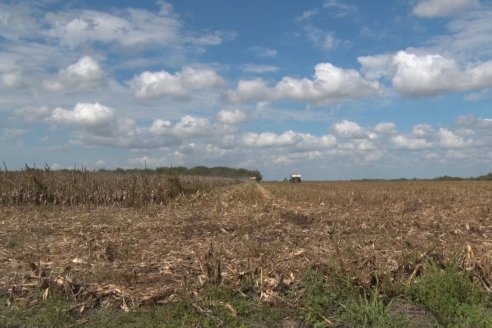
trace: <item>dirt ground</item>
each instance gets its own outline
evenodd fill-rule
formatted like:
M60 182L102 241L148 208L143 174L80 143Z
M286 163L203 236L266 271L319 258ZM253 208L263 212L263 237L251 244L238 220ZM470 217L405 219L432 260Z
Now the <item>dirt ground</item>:
M429 263L456 260L490 291L492 284L492 183L485 182L409 182L272 183L247 183L224 187L208 192L179 197L168 204L129 208L102 206L29 206L0 208L0 290L17 302L34 302L36 292L47 297L57 289L73 295L78 311L108 303L130 310L142 305L164 303L173 299L184 289L199 294L201 286L210 280L239 289L245 284L252 283L260 290L260 298L266 302L283 302L283 292L296 286L309 268L323 266L336 268L350 275L362 286L373 286L381 281L410 284Z

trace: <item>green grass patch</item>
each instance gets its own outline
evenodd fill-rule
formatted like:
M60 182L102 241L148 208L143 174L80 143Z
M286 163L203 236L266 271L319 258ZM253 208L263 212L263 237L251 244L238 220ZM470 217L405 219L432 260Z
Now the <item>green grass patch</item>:
M34 304L27 306L19 304L11 308L7 306L7 298L2 297L0 300L0 326L5 328L24 327L54 327L52 328L63 327L75 323L76 318L69 314L70 302L60 297L54 297L44 301L40 299Z
M364 293L351 299L347 300L346 304L341 306L345 309L344 310L341 317L341 321L352 327L386 327L390 328L395 327L408 327L408 319L404 318L403 316L391 314L388 310L389 304L384 304L382 298L377 289L374 290L371 290L369 294Z
M480 285L473 282L469 274L459 269L456 264L443 269L432 265L408 290L397 296L391 290L391 297L382 286L364 289L351 278L337 270L325 267L309 270L298 286L284 294L288 302L270 305L260 301L257 289L250 280L245 280L242 292L223 285L207 284L195 294L182 292L174 301L162 305L148 306L125 312L118 308L102 307L81 313L72 310L74 300L55 295L46 301L40 297L24 306L21 298L11 307L6 306L8 295L0 295L0 327L63 327L80 325L84 327L267 327L297 326L302 327L457 327L492 327L492 298Z
M78 324L84 327L118 327L123 328L142 327L282 327L282 321L285 311L281 311L281 307L272 307L267 304L261 303L257 298L245 297L230 288L223 286L208 285L204 288L199 299L186 295L181 295L177 301L157 306L148 306L129 312L111 308L100 308L87 311L81 314L76 311L69 311L73 304L69 299L56 296L44 301L40 297L35 303L28 306L21 306L17 304L13 307L6 306L8 298L4 295L0 299L0 327L20 327L65 327Z
M427 273L414 283L410 290L410 294L413 301L422 305L434 314L440 323L445 326L468 327L492 327L491 297L484 291L482 287L473 282L469 274L459 269L458 265L454 264L442 269L435 266L430 267Z
M301 303L301 310L300 315L308 326L317 327L329 327L334 326L347 327L405 327L405 321L402 317L390 314L387 308L387 304L384 304L379 293L378 289L360 293L353 287L353 282L348 276L336 271L321 272L316 270L311 270L307 272L304 281L304 292Z

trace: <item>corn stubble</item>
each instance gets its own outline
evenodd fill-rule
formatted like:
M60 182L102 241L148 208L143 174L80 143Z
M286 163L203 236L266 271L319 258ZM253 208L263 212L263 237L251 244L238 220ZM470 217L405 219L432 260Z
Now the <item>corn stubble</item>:
M143 305L173 302L185 294L199 300L203 289L209 285L226 285L242 295L252 295L262 301L297 306L302 298L303 290L301 280L310 269L325 272L336 270L351 278L356 292L361 293L384 282L389 289L386 294L412 284L431 265L438 265L457 260L461 268L471 273L476 281L490 291L492 284L492 184L487 182L335 182L291 184L286 183L240 184L206 179L178 178L182 189L193 190L192 183L201 185L195 191L186 193L181 189L171 197L167 188L159 189L159 176L82 175L75 177L68 175L36 177L51 197L46 203L59 206L31 205L45 203L32 177L21 173L2 177L0 219L0 292L9 295L12 304L35 302L40 291L45 299L58 292L73 300L73 309L80 312L90 308L109 305L129 311ZM125 202L118 192L126 191L145 206L112 206Z

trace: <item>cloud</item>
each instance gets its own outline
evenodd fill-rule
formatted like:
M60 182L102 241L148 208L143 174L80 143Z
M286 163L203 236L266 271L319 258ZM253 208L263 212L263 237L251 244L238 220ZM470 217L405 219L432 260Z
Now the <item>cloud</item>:
M107 125L113 121L114 117L114 110L96 102L97 103L78 103L72 111L59 108L54 109L49 120L54 123L74 125L84 127L99 127L105 125Z
M357 70L350 69L346 69L339 68L329 63L320 63L315 66L314 79L285 77L274 86L270 87L262 79L248 80L240 80L235 91L229 92L229 99L232 101L282 101L286 100L311 103L320 105L325 104L334 103L346 100L353 100L383 95L383 89L378 82L364 79Z
M50 109L46 106L36 107L29 106L27 107L26 107L15 110L15 116L21 118L26 121L29 122L33 122L49 117L51 113Z
M453 15L463 13L463 11L473 8L477 8L481 3L477 0L420 0L415 6L412 10L412 13L417 16L427 18L441 17Z
M481 131L481 134L487 134L492 135L492 118L479 118L472 116L463 116L459 118L458 117L457 123L460 128L465 128L470 129L477 130Z
M398 135L390 138L391 141L397 149L418 150L429 148L433 146L433 144L427 140L423 138L419 138L411 136L405 135Z
M357 7L353 5L341 1L335 0L328 0L324 2L323 7L332 10L334 16L338 18L341 18L351 14L357 11Z
M395 54L380 55L376 56L359 57L358 60L362 66L362 70L368 78L373 78L377 77L386 78L390 78L393 88L402 95L408 97L427 97L455 91L464 91L488 88L492 87L492 61L483 62L461 68L455 60L446 57L439 54L418 54L405 51L400 51Z
M245 72L252 73L262 74L265 73L272 73L277 72L280 68L277 66L271 65L251 64L244 64L242 65L241 66L241 70Z
M365 130L360 126L356 123L351 121L345 120L342 121L333 125L333 129L337 135L341 137L348 138L362 138L366 137L367 134Z
M463 137L457 135L451 131L445 128L440 128L438 132L437 131L437 136L441 146L445 148L461 148L472 144L474 142L471 138L465 141Z
M417 137L429 137L434 131L431 125L427 124L416 124L418 125L414 125L412 129L412 135L416 136Z
M218 120L222 123L231 125L238 124L246 120L247 117L245 113L237 109L233 110L224 110L220 111L217 115Z
M39 23L37 18L42 14L35 8L37 7L21 2L13 4L8 4L0 3L0 36L4 37L5 39L13 41L32 36L31 32L37 28Z
M238 80L237 90L230 92L228 96L230 100L234 102L253 101L255 100L260 101L267 101L273 95L268 91L271 91L267 84L264 80L260 79L256 79L252 80Z
M134 120L122 117L116 115L116 111L112 108L106 106L96 102L97 103L77 103L72 111L61 108L55 108L47 119L49 123L59 126L71 126L75 128L71 130L74 142L92 146L110 146L122 148L144 147L148 146L148 141L145 137L145 132L137 126Z
M54 92L63 91L65 90L72 91L76 89L81 90L92 90L102 85L106 82L106 77L104 72L97 61L88 56L83 56L75 63L59 71L59 72L55 78L48 79L43 81L43 87L47 90Z
M181 52L187 47L192 51L207 46L215 46L236 37L236 32L215 30L201 33L186 28L182 17L174 11L173 6L163 1L157 1L158 10L149 9L125 8L114 8L104 11L82 9L72 9L72 6L56 6L58 10L46 11L55 6L43 4L34 4L27 1L19 4L0 4L0 36L10 41L17 42L21 40L31 43L42 42L61 46L66 49L73 50L95 48L102 45L112 47L112 50L129 50L140 50L148 48L158 48Z
M412 129L412 134L406 135L401 134L393 137L389 140L399 149L416 150L420 150L433 147L437 149L441 148L444 150L451 148L457 148L464 149L474 144L474 140L471 138L466 139L462 136L458 135L456 131L454 132L447 128L441 128L436 132L429 124L417 124ZM473 130L469 129L466 134L474 134ZM479 138L483 138L482 134Z
M356 59L361 65L361 71L366 78L374 80L382 78L391 78L392 75L394 75L395 71L394 63L393 62L394 54L378 54L380 55L366 56L361 56Z
M203 118L198 118L188 115L183 117L173 126L170 121L158 119L154 121L152 125L149 129L150 133L160 136L173 136L178 138L202 136L213 135L213 130L210 123L207 119Z
M121 116L113 109L97 103L78 103L73 110L54 109L47 122L62 125L73 126L71 142L88 146L108 146L127 149L146 154L149 150L162 151L164 155L158 159L158 163L207 164L217 165L218 161L235 165L247 162L249 166L261 167L273 163L283 166L307 167L321 163L329 163L330 167L347 168L347 163L354 167L375 167L380 165L393 167L418 162L425 164L460 158L475 158L479 163L490 163L490 156L486 155L492 141L492 118L461 117L453 127L442 127L437 129L427 124L415 124L407 133L399 131L393 122L381 122L372 127L365 127L354 121L344 120L336 122L330 127L333 134L315 135L300 131L288 130L281 132L254 132L244 131L238 126L230 126L243 120L245 114L237 109L219 111L216 122L205 118L186 115L177 120L154 119L150 125L142 124L138 125L132 120ZM153 163L151 157L144 155L140 158L147 158L147 165Z
M455 62L440 55L425 55L421 56L401 51L393 57L393 63L396 68L396 72L392 79L392 83L394 88L401 93L407 96L430 96L434 95L455 89L458 82L459 72L459 68Z
M305 79L297 79L289 77L285 77L275 86L275 90L279 98L297 101L304 101L322 104L331 103L349 99L358 99L377 96L381 95L383 91L378 82L366 80L362 78L358 71L351 69L345 69L339 68L329 63L322 63L315 66L314 80Z
M216 46L221 44L226 41L234 40L237 36L237 34L231 31L215 31L210 33L202 35L196 36L189 36L184 39L188 43L199 46Z
M326 135L319 137L304 133L296 132L290 130L281 134L277 134L272 132L254 133L247 133L243 138L244 145L252 147L293 147L297 149L302 149L306 150L311 149L316 149L331 148L335 146L337 141L335 137L331 135Z
M20 71L9 71L0 75L1 77L1 81L3 85L9 88L20 88L27 85L27 83L22 75Z
M299 16L294 19L297 21L303 21L318 14L319 13L319 9L311 9L313 10L308 10L303 12L302 15Z
M332 50L341 44L342 42L335 37L332 32L326 32L322 30L311 25L304 26L304 31L309 41L317 48L327 52Z
M374 128L374 131L381 134L392 134L396 132L396 126L394 123L390 122L380 122L382 123L378 123Z
M3 135L1 135L0 141L2 141L2 139L11 140L17 140L21 138L25 135L26 131L27 130L15 128L5 128L7 129L3 129Z
M158 97L161 96L175 98L173 99L184 101L189 99L193 91L198 90L222 87L224 84L222 77L213 70L208 68L200 68L184 67L182 70L173 74L166 71L154 72L146 71L135 77L129 83L130 87L133 89L137 97L142 98Z
M492 17L492 8L483 6L479 9L458 17L454 18L446 25L447 33L431 39L432 44L432 48L441 53L451 53L457 58L462 58L466 60L475 60L478 58L489 58L492 54L492 24L490 24Z
M46 21L50 25L50 29L45 32L48 36L59 40L62 44L67 46L72 49L82 46L85 44L97 42L108 43L115 43L125 47L131 47L156 44L163 45L173 45L178 42L182 25L178 17L170 10L154 13L149 11L138 9L128 8L117 12L110 13L88 10L52 13L46 16Z

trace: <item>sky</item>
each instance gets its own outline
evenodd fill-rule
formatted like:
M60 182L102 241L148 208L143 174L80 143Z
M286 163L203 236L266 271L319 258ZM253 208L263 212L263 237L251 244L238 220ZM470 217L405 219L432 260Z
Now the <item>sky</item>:
M78 167L100 169L184 166L223 166L259 169L267 180L283 179L296 171L308 180L326 180L376 178L428 178L445 175L468 177L492 173L492 1L466 0L351 1L333 0L272 0L66 1L50 0L38 1L0 0L0 159L10 169L21 169L25 165L58 169Z

